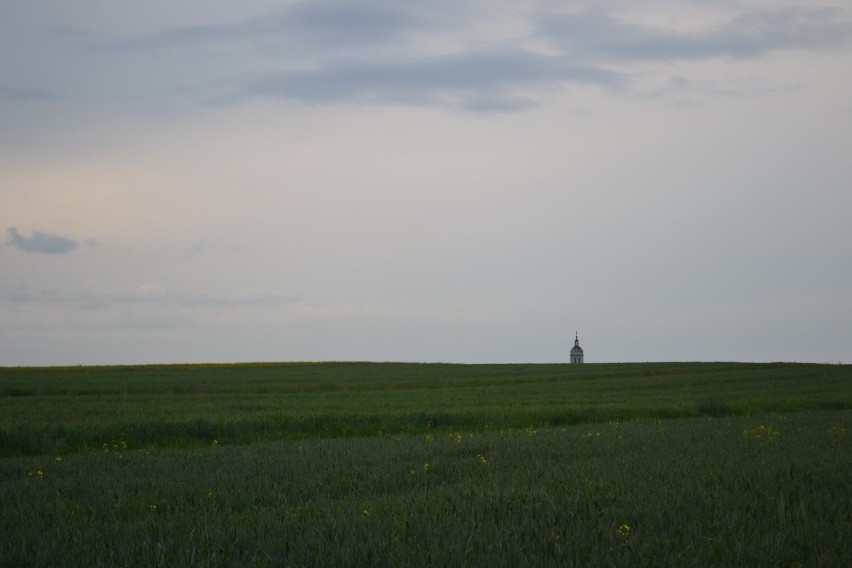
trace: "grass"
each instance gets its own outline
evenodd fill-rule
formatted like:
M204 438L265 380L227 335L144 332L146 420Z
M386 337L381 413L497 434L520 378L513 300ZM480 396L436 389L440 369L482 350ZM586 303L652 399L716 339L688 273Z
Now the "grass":
M0 368L0 456L64 453L95 449L119 435L134 446L183 447L202 445L214 439L231 445L276 440L422 433L427 427L441 430L552 426L644 418L672 418L702 415L720 416L764 412L852 408L849 367L836 365L658 364L554 365L454 365L432 364L309 363L283 364L41 368Z
M0 369L0 566L97 565L483 565L805 565L852 566L852 508L850 502L852 371L849 366L773 364L447 365L338 363L299 364Z

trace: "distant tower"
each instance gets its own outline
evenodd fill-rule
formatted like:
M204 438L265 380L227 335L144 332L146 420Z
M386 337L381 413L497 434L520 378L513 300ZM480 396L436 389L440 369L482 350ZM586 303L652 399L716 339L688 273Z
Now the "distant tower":
M571 362L573 364L582 364L584 356L583 349L579 346L578 335L575 331L575 343L574 347L570 350Z

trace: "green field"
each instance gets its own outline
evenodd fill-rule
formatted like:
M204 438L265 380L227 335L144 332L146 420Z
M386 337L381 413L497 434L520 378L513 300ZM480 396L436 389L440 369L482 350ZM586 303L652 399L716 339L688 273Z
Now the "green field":
M0 566L95 565L229 566L234 565L466 565L652 565L852 566L852 443L852 366L835 365L702 363L547 365L478 365L359 363L266 364L40 368L0 368Z

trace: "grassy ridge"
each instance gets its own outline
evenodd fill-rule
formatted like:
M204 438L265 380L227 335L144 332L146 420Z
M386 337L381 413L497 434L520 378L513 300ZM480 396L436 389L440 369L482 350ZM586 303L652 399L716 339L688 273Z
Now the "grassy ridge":
M621 420L852 408L852 367L836 365L703 363L567 365L489 365L328 363L36 368L0 368L0 456L74 452L101 447L120 438L136 447L204 445L214 439L233 445L267 440L325 438L470 429L482 431L529 426L541 427Z

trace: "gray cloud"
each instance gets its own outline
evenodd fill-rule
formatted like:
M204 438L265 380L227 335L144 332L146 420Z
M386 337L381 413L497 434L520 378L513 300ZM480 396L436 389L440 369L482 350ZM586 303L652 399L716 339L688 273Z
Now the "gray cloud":
M743 12L723 24L697 32L678 32L661 26L641 25L599 4L579 13L558 13L540 3L521 9L504 3L483 14L482 5L469 2L402 3L379 0L318 0L291 3L265 14L247 12L228 21L194 17L195 25L170 26L168 18L138 26L127 24L111 26L108 17L89 28L53 24L48 33L27 33L20 48L32 54L26 66L14 58L0 59L8 84L0 87L0 102L20 108L40 103L40 109L29 109L26 128L39 123L48 105L70 104L77 111L83 106L100 115L109 111L167 116L197 109L200 104L234 104L256 97L274 97L316 105L350 102L434 106L473 112L501 113L521 111L536 106L543 94L573 84L592 84L611 89L630 86L627 70L607 68L615 62L639 64L720 57L751 58L779 50L815 50L837 47L852 38L852 26L845 22L846 12L830 8L792 8ZM63 109L61 121L75 115ZM547 54L530 49L547 45ZM44 88L9 88L13 85Z
M136 290L116 292L93 290L64 291L56 289L36 288L20 284L12 285L0 285L0 299L16 305L24 305L28 304L65 306L85 310L99 310L117 306L148 305L158 305L166 307L182 307L215 308L286 305L296 304L302 301L302 297L282 292L258 290L246 290L230 293L200 292L184 292L170 293L158 284L150 283L141 286Z
M248 45L256 52L286 58L295 56L330 55L343 51L347 53L379 46L393 46L406 39L409 32L459 25L459 7L455 4L424 7L415 2L408 4L366 0L355 3L344 0L297 2L263 16L225 24L194 25L175 28L137 38L112 41L103 39L95 44L107 49L161 48L208 47L218 49L223 45Z
M324 42L332 41L337 44L370 43L388 40L404 30L422 27L420 20L423 14L418 14L409 8L398 3L377 2L360 2L338 1L331 2L319 2L301 3L294 6L288 18L296 27Z
M446 55L380 62L346 59L335 59L314 70L286 72L257 80L245 94L278 96L306 102L329 103L348 101L459 106L473 110L514 111L534 105L534 101L513 95L514 90L564 82L575 82L614 86L621 84L621 75L602 68L575 62L564 57L545 55L525 50L504 48L495 50L471 51Z
M536 95L529 90L558 87L567 83L588 83L610 88L627 84L623 75L601 65L607 61L659 61L721 57L754 57L770 51L789 49L820 49L838 45L852 37L852 27L840 20L842 13L834 8L784 9L744 14L714 29L700 33L688 34L634 24L600 10L573 14L556 14L539 10L530 12L531 31L525 36L490 43L462 40L451 53L435 53L415 41L419 34L441 38L455 29L475 26L465 9L453 8L459 17L455 23L419 6L369 2L356 4L335 1L296 4L265 17L229 25L179 28L148 39L158 45L241 45L276 61L251 73L233 74L217 84L231 83L231 94L210 99L229 104L252 96L273 96L311 104L355 102L440 106L476 112L514 112L537 106ZM544 38L559 51L546 55L521 46Z
M16 227L10 227L7 231L8 238L5 244L28 253L66 254L78 248L83 245L92 246L96 246L96 242L92 239L82 240L74 240L69 238L54 234L37 231L32 232L30 236L25 236L19 233Z
M601 12L587 12L572 14L539 14L536 19L537 31L568 55L600 61L606 60L645 61L649 60L702 59L717 57L755 57L771 51L797 49L821 49L839 45L852 38L852 26L839 20L842 14L839 10L826 8L810 8L754 12L742 15L712 30L700 33L679 33L659 28L637 25Z
M18 102L47 100L53 98L53 94L43 89L29 88L0 88L0 100L4 100Z
M210 250L213 240L207 236L205 236L193 244L188 255L189 258L192 258L200 254L205 251Z

